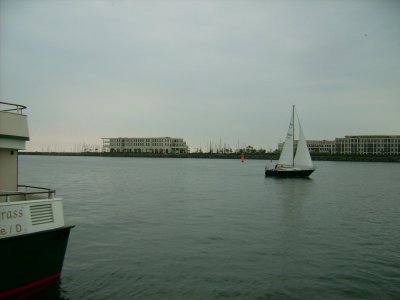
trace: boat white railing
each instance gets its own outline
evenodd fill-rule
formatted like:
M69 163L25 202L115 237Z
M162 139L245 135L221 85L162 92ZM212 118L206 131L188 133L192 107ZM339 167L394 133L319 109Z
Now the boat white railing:
M33 200L54 199L56 195L56 190L52 189L41 187L22 185L18 185L18 191L0 191L0 202L4 202Z
M1 214L0 223L0 238L7 238L13 236L39 232L46 230L50 230L64 226L63 207L61 198L56 198L54 190L46 188L30 186L18 185L19 190L14 192L8 191L0 191L0 210Z
M22 105L11 103L0 101L0 112L12 112L18 114L22 114L24 109L28 108L27 107Z

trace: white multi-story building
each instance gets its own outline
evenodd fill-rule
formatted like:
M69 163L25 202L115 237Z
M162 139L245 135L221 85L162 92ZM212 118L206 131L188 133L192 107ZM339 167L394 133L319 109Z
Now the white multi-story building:
M312 153L335 153L335 141L321 140L308 140L306 141L309 151ZM278 146L279 151L282 151L283 145L283 143L279 143ZM294 147L297 148L297 146L298 140L294 140Z
M346 136L343 138L336 138L332 141L324 140L307 140L307 145L311 153L345 154L372 155L400 155L400 135L359 135L357 136ZM281 152L284 143L279 143L278 148ZM297 140L295 140L295 148L297 145Z
M125 138L119 137L117 138L102 138L103 142L103 152L120 152L143 153L168 154L181 154L190 152L187 145L185 141L181 138L162 137L148 138Z
M311 153L335 153L335 141L321 140L308 140L307 143L307 145Z
M346 136L343 138L335 138L335 153L342 154L361 154L384 155L400 155L400 135L364 135L360 136Z

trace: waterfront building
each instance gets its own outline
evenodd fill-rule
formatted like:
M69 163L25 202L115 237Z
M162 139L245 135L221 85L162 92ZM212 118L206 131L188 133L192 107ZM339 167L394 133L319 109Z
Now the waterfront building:
M327 153L331 154L335 153L335 141L321 140L307 140L306 142L310 153ZM281 152L283 147L283 143L279 143L278 146L279 151ZM297 146L298 140L294 140L294 147L297 148Z
M335 153L335 141L323 140L308 140L307 143L308 148L311 153L328 153L330 154Z
M356 136L346 136L343 138L336 138L332 141L326 140L307 140L307 145L311 153L343 154L346 155L350 154L363 155L400 155L400 135L358 135ZM279 151L282 151L283 143L279 143L278 146ZM297 140L295 140L294 145L296 148L297 144Z
M188 146L187 146L185 141L181 138L161 137L149 138L125 138L120 137L116 138L102 138L103 142L103 152L119 152L142 153L169 154L183 154L189 152Z
M372 155L400 155L400 135L360 135L356 136L346 136L343 138L335 138L335 153L340 154L359 154L363 155L367 154Z

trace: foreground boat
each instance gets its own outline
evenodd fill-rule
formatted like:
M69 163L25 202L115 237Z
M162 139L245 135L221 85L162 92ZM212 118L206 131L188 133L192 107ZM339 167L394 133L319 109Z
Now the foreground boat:
M265 168L265 176L282 177L307 177L311 175L315 169L313 165L309 151L304 134L302 130L298 116L297 117L299 132L299 137L296 152L295 149L295 144L294 140L295 136L295 107L293 106L291 118L289 127L285 141L280 155L279 160L275 168Z
M27 116L23 114L24 106L0 101L0 234L0 252L1 266L0 295L1 299L26 293L37 287L59 279L67 246L70 230L74 226L65 226L64 220L62 200L56 196L55 190L47 188L18 185L18 150L25 149L25 144L29 139L27 120Z

